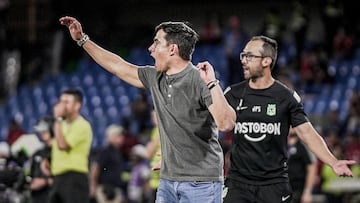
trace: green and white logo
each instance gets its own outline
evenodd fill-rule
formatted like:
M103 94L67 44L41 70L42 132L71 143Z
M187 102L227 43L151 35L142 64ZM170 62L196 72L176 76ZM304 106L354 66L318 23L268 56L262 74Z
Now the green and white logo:
M276 104L268 104L267 107L267 113L266 114L270 116L275 116L276 114Z

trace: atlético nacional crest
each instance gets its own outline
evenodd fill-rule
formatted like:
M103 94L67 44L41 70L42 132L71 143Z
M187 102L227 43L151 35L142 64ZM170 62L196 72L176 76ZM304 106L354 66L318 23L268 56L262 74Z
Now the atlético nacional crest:
M276 104L269 104L268 103L267 108L266 114L270 116L275 116L276 114Z

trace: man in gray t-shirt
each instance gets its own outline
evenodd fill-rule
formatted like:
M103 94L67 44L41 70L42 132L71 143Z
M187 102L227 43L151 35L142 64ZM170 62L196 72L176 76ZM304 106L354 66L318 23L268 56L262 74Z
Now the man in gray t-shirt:
M129 63L120 57L100 47L92 41L82 30L81 24L74 18L70 17L60 18L60 23L67 26L73 39L100 65L107 70L130 84L140 88L148 88L151 92L157 114L160 134L162 157L160 176L161 180L157 193L156 202L196 202L219 203L223 201L221 197L223 178L223 156L221 147L218 141L218 131L228 131L233 128L235 121L235 112L229 105L224 96L218 80L216 80L213 67L207 62L199 63L196 68L191 62L191 57L198 39L197 33L183 22L164 22L156 27L153 43L149 48L150 54L155 60L155 67L141 67Z

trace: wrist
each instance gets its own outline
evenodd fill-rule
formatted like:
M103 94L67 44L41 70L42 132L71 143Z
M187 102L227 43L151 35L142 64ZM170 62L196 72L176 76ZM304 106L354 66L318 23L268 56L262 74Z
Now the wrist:
M90 39L88 35L84 33L82 33L82 38L80 40L76 40L76 42L78 45L78 46L82 47L85 43L86 42Z
M208 89L210 90L219 84L219 80L215 79L216 80L210 81L207 85Z
M61 116L55 116L55 121L57 122L61 122L65 119Z

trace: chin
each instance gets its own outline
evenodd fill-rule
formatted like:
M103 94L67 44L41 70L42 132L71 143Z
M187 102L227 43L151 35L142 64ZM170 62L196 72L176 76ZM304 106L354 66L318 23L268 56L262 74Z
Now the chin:
M250 76L246 74L244 74L244 78L246 79L250 79Z

